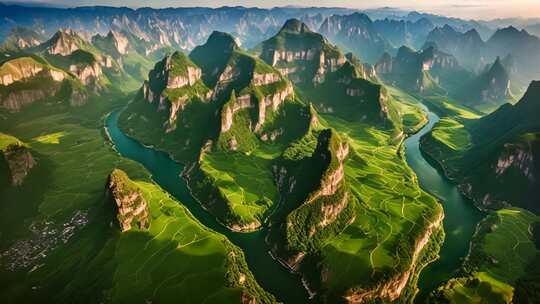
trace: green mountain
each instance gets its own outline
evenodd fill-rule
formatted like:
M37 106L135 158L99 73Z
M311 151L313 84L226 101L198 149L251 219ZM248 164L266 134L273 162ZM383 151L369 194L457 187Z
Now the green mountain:
M436 128L422 139L422 149L444 166L447 174L458 180L463 191L474 199L477 204L484 208L499 208L508 204L521 207L539 213L540 207L536 193L539 186L538 182L540 175L538 164L540 157L540 136L538 132L540 125L536 117L540 110L540 82L534 80L520 101L514 105L505 104L491 114L479 119L462 121L463 126L458 128ZM443 137L450 138L450 142L441 141L439 136L434 136L438 132L448 133ZM450 148L453 146L460 146L458 150Z
M41 57L32 55L13 58L0 63L0 107L12 111L19 111L25 107L39 101L54 102L65 102L74 105L84 103L88 96L85 89L75 76L51 65Z
M396 56L392 57L388 54L384 54L375 66L378 75L386 82L400 87L408 91L417 92L424 94L445 94L449 91L453 90L469 78L469 74L462 68L454 57L439 50L436 45L431 45L420 51L416 51L404 46L399 49Z
M193 190L209 210L231 229L240 231L258 229L264 221L277 200L277 191L273 183L271 164L284 144L303 135L310 122L308 107L295 98L292 84L276 70L257 58L240 49L231 35L214 31L205 44L195 48L189 57L177 52L160 61L149 74L149 80L144 84L139 96L122 115L121 124L128 134L146 143L154 144L159 148L171 152L176 159L194 163L187 175ZM267 170L258 181L241 178L261 170ZM247 166L243 170L235 166ZM214 55L216 49L222 50Z
M274 296L262 289L247 265L244 253L226 237L201 224L181 201L174 198L151 179L151 174L141 165L118 154L109 143L109 138L103 130L103 117L112 111L126 105L127 99L98 99L75 108L60 104L36 103L31 110L15 113L2 112L0 142L0 189L2 196L0 217L2 252L2 266L0 273L4 284L0 290L5 303L53 301L59 303L86 302L139 302L142 298L162 303L177 303L179 291L191 303L213 302L238 303L247 302L276 303Z
M358 58L351 54L344 55L338 48L332 45L321 35L313 32L303 23L296 19L292 19L287 21L278 34L262 43L260 57L268 63L275 67L294 82L303 95L312 102L320 113L335 113L348 120L357 120L392 125L390 117L394 114L383 87L373 82L377 80L375 70L371 66L361 63Z
M426 39L426 44L435 43L442 51L455 56L461 65L474 71L481 70L486 63L484 60L486 59L481 56L484 50L484 42L475 28L463 33L459 32L447 24L442 27L437 27L431 31Z
M77 32L70 30L62 30L55 33L49 40L38 44L36 34L29 30L17 28L6 42L12 46L6 51L2 51L5 56L0 62L0 106L13 111L19 111L25 106L37 101L56 102L68 102L74 106L80 106L95 97L117 94L121 91L128 91L135 88L146 76L151 66L152 58L157 55L158 51L146 56L141 55L144 44L140 39L117 32L111 32L105 37L97 35L90 41L85 40ZM22 47L22 39L29 42ZM14 48L16 43L20 43L21 47Z
M14 27L9 34L0 46L0 52L14 52L39 45L46 40L44 36L36 32L31 29L23 27Z
M264 42L257 48L260 58L240 49L232 35L213 32L206 43L195 48L189 56L176 52L157 63L137 96L120 116L120 128L131 137L168 153L176 160L186 163L184 174L193 194L204 207L230 230L244 232L270 227L268 238L274 256L303 276L307 287L323 301L341 301L345 297L359 301L412 299L419 270L438 251L441 235L441 209L435 199L421 190L414 175L400 156L404 115L421 125L424 118L402 91L380 85L373 69L351 55L346 55L298 20L289 20L275 36ZM397 204L401 212L387 214L385 204ZM383 238L385 244L374 255L360 247L376 248ZM343 246L351 239L358 250L349 251ZM381 194L377 189L387 188L388 183L394 186ZM355 265L354 269L344 270L345 265ZM358 276L359 272L373 275Z
M535 297L535 293L538 289L535 283L539 273L539 262L540 252L534 239L538 237L540 222L540 217L526 210L515 208L508 208L492 212L480 223L473 238L471 248L462 268L457 277L453 278L433 292L428 303L458 303L466 299L479 299L493 303L526 303Z
M320 34L313 32L303 23L296 19L289 19L276 35L265 41L259 46L260 50L260 58L277 69L295 83L308 85L319 84L323 82L327 73L336 71L346 60L344 54L336 47L332 45Z
M465 84L458 94L465 103L472 106L477 106L485 107L490 104L495 105L499 105L508 102L513 102L514 98L511 91L511 86L510 73L504 65L501 59L498 56L493 64L486 66L485 70L480 73L476 78L469 83Z

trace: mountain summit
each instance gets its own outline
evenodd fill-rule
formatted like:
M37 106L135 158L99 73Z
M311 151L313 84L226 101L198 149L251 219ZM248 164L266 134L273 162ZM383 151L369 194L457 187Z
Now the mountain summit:
M297 19L293 18L286 21L282 28L281 28L280 32L301 33L311 32L311 31L306 24L301 21Z

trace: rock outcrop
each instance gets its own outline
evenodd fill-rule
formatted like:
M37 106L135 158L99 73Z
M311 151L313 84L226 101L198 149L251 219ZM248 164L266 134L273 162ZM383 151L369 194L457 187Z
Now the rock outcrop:
M30 78L35 76L44 70L44 66L30 58L17 58L19 59L10 60L4 63L0 67L0 85L8 86L16 82Z
M479 87L479 102L489 102L505 100L512 98L512 94L510 90L510 77L504 66L502 65L501 61L498 57L495 61L480 77L478 85Z
M344 163L349 153L349 145L332 128L320 132L317 146L310 160L312 164L308 170L319 170L314 168L319 167L322 171L312 173L320 176L319 182L313 188L305 200L301 202L300 206L287 215L286 219L287 251L286 263L294 270L302 260L298 257L307 255L319 250L326 240L345 228L354 218L355 214L352 201L355 199L351 193L345 180ZM289 184L288 192L294 191L294 184ZM293 264L289 264L292 260Z
M296 19L291 19L286 22L277 35L267 40L262 43L262 51L260 57L267 63L279 70L283 75L287 75L292 82L299 83L303 83L316 85L323 82L327 73L333 72L346 62L346 58L336 47L332 45L321 35L312 31L303 23Z
M56 55L67 56L80 49L76 39L81 39L75 31L69 30L60 30L48 41L48 45L47 49L48 53L52 55Z
M151 103L157 103L157 111L169 110L169 120L164 124L166 132L170 132L176 128L176 123L178 115L182 112L188 103L194 98L204 101L210 99L211 91L201 82L202 71L185 55L177 51L171 55L167 56L161 61L156 64L149 74L149 80L144 82L141 91L143 99Z
M58 89L59 88L51 87L50 88L38 89L18 90L8 93L0 98L0 107L16 112L21 110L22 108L35 102L55 95Z
M346 294L345 299L348 303L370 303L378 299L383 299L392 302L396 301L401 296L402 292L407 285L411 276L416 270L418 260L422 253L425 247L431 239L432 235L440 228L444 217L443 213L441 211L432 222L428 224L426 230L416 239L410 265L406 271L397 274L385 282L379 285L374 288L357 290L350 289Z
M324 131L319 135L318 144L314 155L323 161L328 163L322 175L319 189L312 194L308 201L312 201L316 199L320 196L327 196L335 194L344 177L344 161L349 153L349 146L345 140L344 142L335 131L329 129Z
M21 145L15 144L10 144L3 153L9 168L11 178L11 182L13 186L19 186L23 184L24 180L29 173L32 168L37 164L30 151L27 147Z
M122 232L129 231L132 227L136 227L139 229L147 229L150 224L150 219L148 205L140 189L132 182L124 171L116 169L109 175L108 190L109 194L111 195L116 207L116 218Z
M176 88L180 88L188 85L190 86L194 85L196 81L200 80L202 74L201 69L197 68L198 67L187 66L185 75L179 74L181 75L174 75L169 72L167 82L167 87L172 89ZM170 71L170 64L169 62L167 70Z
M91 64L85 65L70 65L69 70L85 85L91 85L89 84L97 85L100 78L103 73L100 63L96 61Z
M119 54L124 55L128 53L129 40L128 42L128 40L122 33L114 31L110 31L108 35L111 39L113 43L114 47L115 47Z
M262 74L254 73L253 76L252 80L252 84L256 86L266 85L274 83L279 81L282 79L275 73L266 73Z

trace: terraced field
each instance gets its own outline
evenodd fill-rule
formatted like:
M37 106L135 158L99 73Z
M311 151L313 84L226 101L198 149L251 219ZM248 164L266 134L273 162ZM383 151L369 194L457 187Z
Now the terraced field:
M411 255L404 255L403 251L411 253L415 250L413 242L424 233L428 223L433 222L441 215L442 209L435 198L420 189L415 175L401 158L399 144L391 144L395 139L391 137L391 131L384 131L364 125L343 121L331 116L324 116L325 120L333 127L346 135L352 151L345 168L346 177L350 184L352 191L360 201L356 209L357 215L355 219L344 231L325 246L321 253L327 268L325 274L330 289L338 289L342 286L354 284L368 286L383 276L389 277L410 268ZM412 272L419 271L425 262L420 260L416 270L412 267ZM428 255L438 251L438 244L428 250ZM434 240L441 241L440 237L434 237Z
M2 285L0 295L8 303L18 303L32 299L38 301L41 297L68 302L119 302L144 300L165 303L178 301L177 295L180 290L185 303L221 303L240 302L243 297L256 297L259 302L267 303L275 300L257 284L247 266L242 251L223 236L204 227L180 204L150 180L149 173L139 164L119 156L111 147L101 129L101 116L111 108L123 104L122 100L117 103L107 101L78 108L39 106L31 107L25 114L6 114L0 125L6 133L1 136L2 144L15 141L17 137L28 145L37 163L20 187L10 186L3 173L0 182L0 192L3 199L0 205L0 256L3 265L15 271L1 270ZM149 231L138 230L122 233L114 224L113 204L107 197L105 191L108 175L115 167L126 171L141 189L149 205L151 224ZM1 172L6 172L2 163Z
M420 107L420 101L413 96L404 92L404 91L394 88L390 86L386 86L386 88L393 101L393 106L396 107L398 112L402 119L402 123L403 127L405 133L410 134L415 133L421 129L427 122L427 118L425 114Z
M522 209L513 208L509 209L503 209L492 213L481 223L474 238L472 249L465 263L464 270L467 275L450 280L446 285L438 289L433 295L433 299L444 299L452 303L511 303L516 281L526 275L530 264L539 252L534 243L531 228L534 223L540 223L540 218L532 213Z
M201 163L201 168L207 176L213 179L213 183L226 198L228 203L235 214L239 215L243 223L259 222L260 223L267 217L265 216L272 206L277 202L279 197L272 172L272 162L279 154L279 150L277 155L271 151L267 152L258 149L252 155L247 155L243 153L225 152L214 152L206 154Z
M142 181L135 181L149 204L151 215L151 228L144 232L136 231L121 235L116 244L114 258L117 262L113 279L114 283L111 293L113 302L136 301L147 298L160 303L170 303L178 300L177 295L181 293L184 303L230 303L239 301L243 293L244 284L252 288L258 288L245 263L243 253L223 236L208 229L202 225L180 204L155 184ZM260 299L263 302L271 301L272 297Z
M455 120L451 118L442 118L433 129L431 136L436 140L442 143L451 149L455 151L462 151L468 149L472 145L471 141L471 137L469 133L462 124Z

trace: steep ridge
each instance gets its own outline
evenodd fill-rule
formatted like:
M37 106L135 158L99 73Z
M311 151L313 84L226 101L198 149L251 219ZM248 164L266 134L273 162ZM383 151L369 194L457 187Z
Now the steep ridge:
M108 189L110 195L116 207L116 218L122 232L127 231L136 226L139 229L148 229L150 226L149 212L148 205L143 196L142 192L129 178L125 172L119 169L115 169L109 176Z
M10 173L11 181L12 186L21 186L32 168L38 164L32 155L30 149L20 144L11 144L4 149L0 151L3 155L6 162L7 162Z
M21 27L14 27L8 35L4 40L0 46L0 52L9 52L18 51L39 45L40 44L45 41L45 38L40 34L36 32L29 28Z
M450 26L445 26L433 30L426 40L426 44L434 43L444 51L456 56L460 64L474 71L482 71L485 65L495 61L497 57L504 58L511 56L513 60L513 70L512 77L519 89L525 88L532 79L538 79L538 68L540 64L540 57L535 50L540 46L540 40L538 37L531 35L525 30L519 30L512 26L498 29L485 43L480 37L477 31L471 30L464 33L459 32Z
M192 164L188 173L191 188L208 209L232 230L247 231L259 229L277 198L269 167L273 157L262 157L270 147L278 148L283 144L302 135L310 119L306 117L307 106L296 100L292 84L276 70L257 58L240 49L231 35L215 31L205 44L195 48L189 57L179 52L167 57L157 64L149 74L149 80L143 84L140 95L121 117L121 124L130 135L172 153L175 158ZM252 181L234 177L239 175L236 167L229 167L229 162L224 162L226 158L238 159L239 166L251 163L253 171L262 166L268 170L262 177L266 184L262 188ZM239 197L228 190L231 180L246 194ZM216 54L215 49L222 50Z
M323 36L310 30L305 24L296 19L289 19L275 36L263 42L260 47L261 51L260 57L267 63L276 68L295 83L312 84L319 84L324 82L324 78L327 73L336 71L346 60L345 56L334 46L329 43Z
M487 63L482 55L485 44L476 29L472 29L464 33L459 32L447 24L442 27L437 27L430 32L426 39L426 44L435 43L442 51L455 56L461 65L474 71L481 69Z
M384 89L379 85L368 80L377 81L377 75L374 68L368 64L364 64L355 56L351 54L344 55L338 48L332 45L321 35L313 32L303 23L295 19L287 21L282 29L277 35L262 43L260 57L268 63L279 69L290 78L308 99L312 101L318 110L323 113L338 113L352 120L370 121L378 123L386 123L391 115Z
M463 81L463 76L467 74L459 65L456 59L452 56L438 50L437 46L430 46L418 52L404 46L398 49L397 56L392 58L389 54L384 54L375 66L378 75L386 81L406 89L422 93L445 93L444 87L453 87L455 79Z
M39 101L48 100L55 97L75 105L83 102L86 97L85 90L81 88L77 80L71 75L62 70L47 64L42 58L35 56L24 56L7 60L0 64L0 107L13 111L19 111L25 107Z
M511 90L511 85L510 74L498 56L493 64L486 66L485 70L478 75L471 83L465 85L459 94L465 101L466 104L475 105L481 105L490 104L499 105L508 102L513 102L514 100Z
M428 154L441 163L449 175L460 180L462 191L474 199L478 206L482 208L501 208L509 204L527 209L537 213L540 211L538 197L534 194L538 186L538 158L539 148L538 132L539 128L538 121L535 117L539 111L540 82L534 80L520 101L516 105L505 104L491 114L476 120L464 121L465 130L471 142L470 147L462 151L455 151L436 139L430 134L422 139L422 147Z
M350 192L344 176L344 164L349 152L348 143L340 138L336 131L331 129L326 129L318 132L317 145L312 155L303 159L297 159L285 157L281 166L274 168L278 174L279 185L283 193L287 193L288 199L300 197L292 206L285 208L290 210L283 222L277 228L273 227L274 241L278 247L274 250L288 267L296 271L300 271L303 259L309 260L309 256L314 254L321 248L323 244L343 230L354 217L355 198ZM306 178L308 169L311 176L306 183Z

